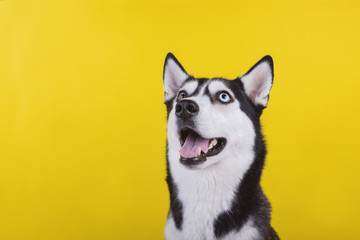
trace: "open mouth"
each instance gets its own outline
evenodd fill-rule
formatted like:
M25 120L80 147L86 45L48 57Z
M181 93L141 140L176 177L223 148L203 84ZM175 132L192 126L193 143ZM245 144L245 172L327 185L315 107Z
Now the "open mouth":
M190 166L197 165L202 163L207 160L207 157L215 156L221 152L224 148L226 144L226 138L214 138L208 139L201 136L192 129L186 127L186 128L181 129L180 134L180 141L181 145L180 154L180 162L185 165Z

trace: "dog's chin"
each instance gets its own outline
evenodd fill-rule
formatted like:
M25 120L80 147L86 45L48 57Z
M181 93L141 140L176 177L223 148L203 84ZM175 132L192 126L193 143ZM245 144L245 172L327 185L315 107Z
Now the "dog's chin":
M216 163L217 156L223 151L226 145L227 141L225 137L207 138L203 137L195 131L187 127L180 129L180 143L182 150L180 153L180 158L179 160L181 164L190 169L201 169L207 167ZM191 150L198 149L195 153Z
M192 164L189 162L185 162L189 160L187 159L185 159L180 156L180 160L179 161L184 168L191 170L195 170L208 169L212 167L212 166L216 166L221 160L222 158L217 156L215 157L209 157L205 159L207 160L198 163Z

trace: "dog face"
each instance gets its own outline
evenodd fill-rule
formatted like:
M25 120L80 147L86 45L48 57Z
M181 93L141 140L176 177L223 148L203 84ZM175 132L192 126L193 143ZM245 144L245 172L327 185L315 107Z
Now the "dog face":
M166 58L164 68L164 77L165 103L167 105L168 117L167 132L169 163L180 164L189 169L203 169L215 165L219 166L224 165L241 164L241 155L254 153L248 150L253 148L260 116L268 101L273 79L273 63L270 56L264 57L243 76L234 80L229 80L221 78L199 79L193 77L187 73L175 57L170 52ZM251 156L244 156L244 159L251 159ZM251 163L242 163L248 165Z

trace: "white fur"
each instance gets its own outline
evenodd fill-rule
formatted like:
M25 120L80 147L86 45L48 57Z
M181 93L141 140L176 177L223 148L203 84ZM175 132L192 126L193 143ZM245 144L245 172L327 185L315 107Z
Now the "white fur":
M174 97L175 95L178 91L180 87L183 83L189 76L186 72L182 70L180 66L171 58L170 58L166 60L164 72L164 77L163 82L164 80L165 101L167 101Z
M236 232L232 232L223 238L223 240L255 240L259 239L259 233L255 226L254 227L254 222L252 218L249 218L246 222L242 227L240 231Z
M195 91L198 85L198 81L188 81L190 82L186 82L182 88L182 90L185 90L188 95L192 95Z
M172 215L171 212L170 213L166 222L165 231L165 238L166 240L170 240L175 239L173 240L178 240L182 239L182 232L180 231L176 228L174 220Z
M254 225L253 219L249 218L244 224L240 230L238 231L233 231L231 232L227 235L222 238L219 239L223 240L258 240L259 238L259 233L257 229ZM165 239L168 240L177 240L184 239L182 233L182 231L178 231L175 225L175 223L171 215L171 213L166 223L165 232ZM192 237L188 239L190 240L207 239L211 240L214 239L219 240L214 237L210 238L200 237L201 238Z
M170 170L175 183L178 188L178 197L183 205L183 217L182 230L178 231L175 227L171 214L168 220L165 229L165 236L167 240L174 240L178 239L189 240L210 240L215 239L213 225L217 216L224 211L229 210L235 193L245 173L249 168L254 158L254 153L253 149L255 136L254 128L252 123L245 113L240 110L239 102L235 101L229 104L211 103L208 95L203 95L206 85L205 83L200 92L197 96L189 98L198 104L200 110L195 119L197 127L196 131L205 138L224 137L227 139L227 144L221 153L210 158L196 169L189 169L179 162L180 154L179 155L180 143L176 123L176 117L173 108L170 113L168 121L167 130L168 145L169 149L168 153ZM244 239L253 239L256 235L256 229L252 227L252 222L246 223L240 231L229 234L223 239L239 239L239 236L244 236ZM208 83L210 93L215 97L215 93L221 90L225 90L234 95L221 81L212 81Z
M208 88L209 86L209 91L211 95L214 95L220 91L226 90L231 96L234 100L234 95L231 90L228 89L221 80L214 79L209 83Z
M264 61L258 65L250 72L241 77L241 80L243 83L246 94L252 99L255 104L259 104L266 107L268 100L268 96L270 92L272 85L272 81L273 77L271 68L268 62Z

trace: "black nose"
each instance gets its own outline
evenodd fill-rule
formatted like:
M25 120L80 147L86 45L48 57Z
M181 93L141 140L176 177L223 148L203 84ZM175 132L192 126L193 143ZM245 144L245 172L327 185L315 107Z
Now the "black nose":
M199 112L199 107L197 103L191 100L181 100L181 101L177 103L175 107L176 115L181 118L185 120L194 116Z

